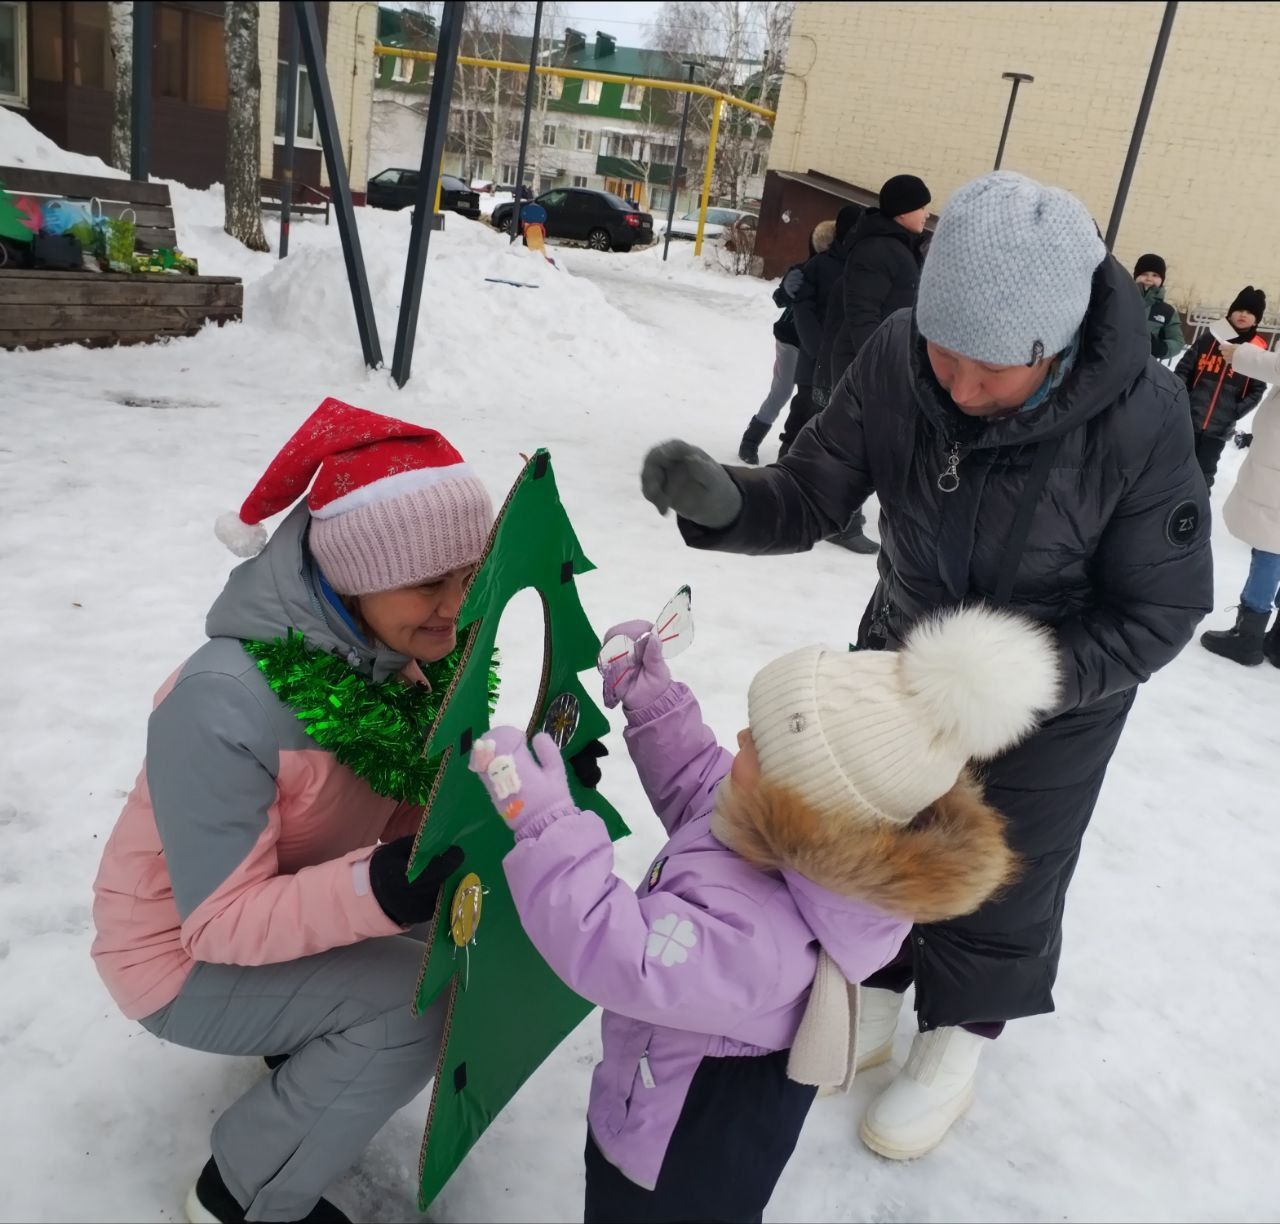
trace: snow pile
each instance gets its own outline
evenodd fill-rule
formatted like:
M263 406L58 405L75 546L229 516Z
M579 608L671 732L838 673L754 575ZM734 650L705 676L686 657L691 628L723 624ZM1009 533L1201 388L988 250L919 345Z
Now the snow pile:
M558 368L566 374L565 391L581 389L582 378L609 378L610 355L634 342L634 327L599 289L483 224L447 214L445 231L432 234L417 327L417 369L453 386L476 378L484 389L506 387L512 394L527 383L532 367L547 361L548 346L555 346ZM252 329L275 329L330 351L354 353L355 329L351 297L335 226L307 228L304 241L246 290L245 327ZM410 211L358 210L358 224L367 275L385 360L390 363L396 332L410 232Z
M0 165L20 166L28 169L116 178L128 178L127 174L110 166L99 158L66 151L34 127L18 112L0 106Z

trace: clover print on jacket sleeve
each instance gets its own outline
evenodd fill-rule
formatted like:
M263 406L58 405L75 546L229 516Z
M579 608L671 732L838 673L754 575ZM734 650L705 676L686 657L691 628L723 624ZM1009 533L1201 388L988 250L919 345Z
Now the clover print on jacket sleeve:
M683 963L688 959L689 951L697 945L697 934L693 925L688 919L680 920L675 913L669 913L652 921L646 947L646 956L658 960L663 967L670 967Z

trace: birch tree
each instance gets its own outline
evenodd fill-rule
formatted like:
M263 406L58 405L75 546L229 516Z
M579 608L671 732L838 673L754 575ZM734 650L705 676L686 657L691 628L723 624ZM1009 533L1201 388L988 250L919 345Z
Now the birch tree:
M110 30L110 42L114 65L113 105L109 161L112 166L128 173L131 167L132 79L132 46L133 0L112 0L109 6Z
M225 231L253 251L268 251L269 247L261 224L261 161L260 116L261 75L258 56L259 6L251 0L228 0L225 6L224 28L228 91L227 114L227 151L225 181Z

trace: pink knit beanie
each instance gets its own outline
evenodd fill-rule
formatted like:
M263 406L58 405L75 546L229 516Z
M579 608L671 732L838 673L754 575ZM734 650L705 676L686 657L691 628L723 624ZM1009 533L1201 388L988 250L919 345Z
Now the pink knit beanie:
M437 431L376 414L328 397L277 454L240 509L222 514L214 527L218 538L237 555L250 558L262 550L268 537L261 521L291 506L310 483L307 504L313 519L308 543L324 575L339 594L362 595L414 585L480 560L495 516L487 491L459 454Z

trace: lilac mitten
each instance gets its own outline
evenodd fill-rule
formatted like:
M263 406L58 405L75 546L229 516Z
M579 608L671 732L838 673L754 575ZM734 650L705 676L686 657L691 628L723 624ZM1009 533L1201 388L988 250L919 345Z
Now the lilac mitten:
M564 763L553 739L545 733L537 735L532 743L537 758L526 743L523 731L512 727L499 727L491 729L472 745L468 767L479 776L496 808L517 834L538 831L528 826L549 824L548 819L576 809L568 785Z
M624 710L633 711L644 709L662 697L671 686L672 676L664 659L662 642L649 621L635 620L615 626L604 635L606 643L619 634L636 642L633 660L629 655L608 663L603 668L603 695L606 706L613 709L621 700Z

